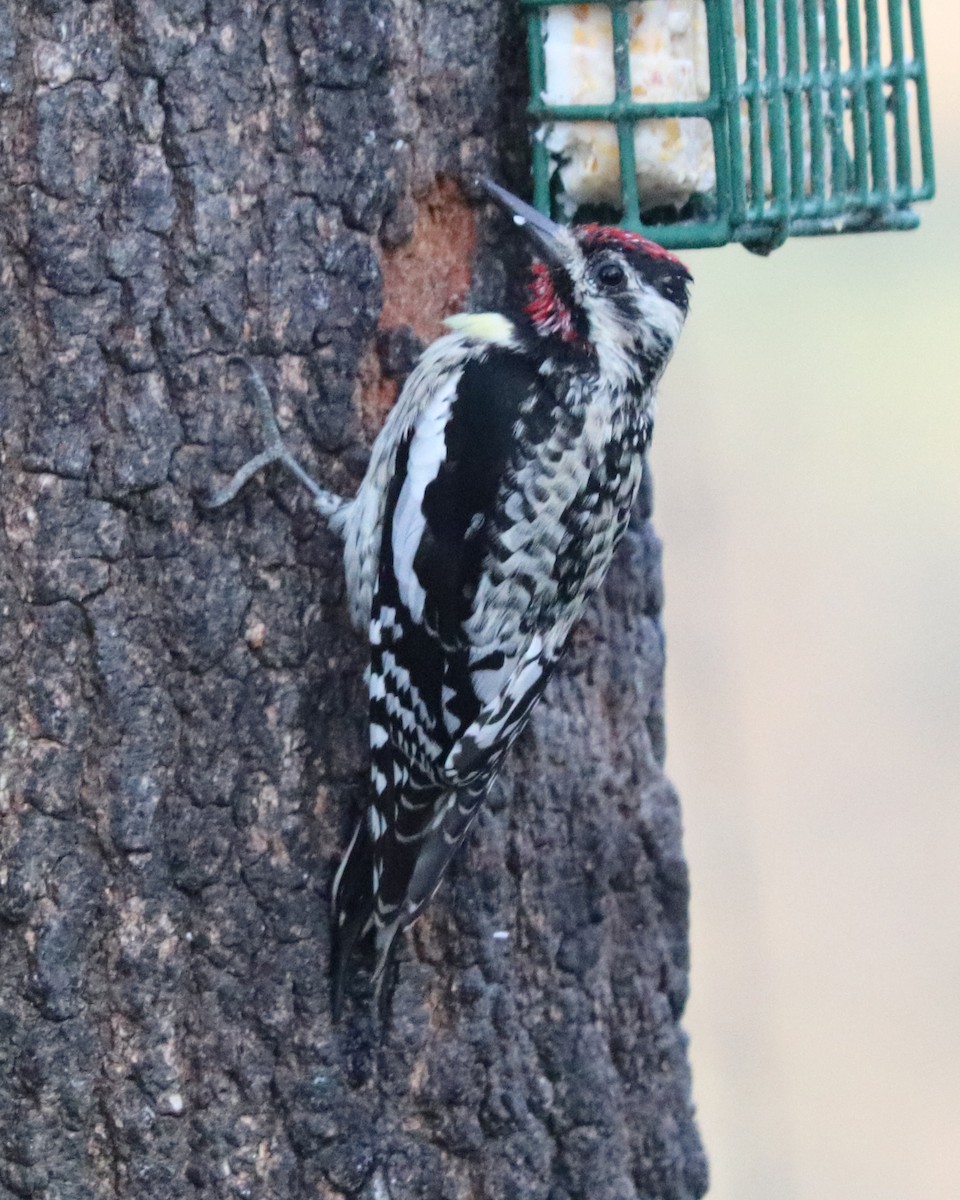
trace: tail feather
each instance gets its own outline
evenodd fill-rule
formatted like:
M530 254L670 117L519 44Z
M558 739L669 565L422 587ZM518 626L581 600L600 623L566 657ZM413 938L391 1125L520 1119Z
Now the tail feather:
M376 943L378 956L374 979L380 980L389 962L396 935L414 922L435 894L450 863L472 826L487 787L485 782L469 789L441 794L430 808L430 819L415 842L398 845L389 830L378 847L378 854L384 842L393 842L393 853L386 853L378 909ZM384 910L392 915L389 921L380 916ZM393 870L388 878L387 862L392 862Z
M434 895L450 862L463 842L477 815L481 801L486 792L486 781L469 789L449 793L437 811L422 843L408 884L406 896L409 921L414 920Z
M372 888L374 857L374 845L365 818L360 819L335 877L332 890L330 971L331 975L331 1005L333 1020L338 1021L341 1013L344 990L350 974L350 964L356 945L372 925L374 918L375 899Z
M380 826L382 832L375 840L370 829L378 826L365 815L359 823L333 883L331 946L332 1004L334 1020L339 1019L344 991L350 975L350 962L358 941L373 927L376 931L376 962L372 978L382 1007L385 975L395 948L397 935L414 922L436 891L449 864L472 825L487 787L486 780L459 791L441 792L413 808L400 806L395 823Z

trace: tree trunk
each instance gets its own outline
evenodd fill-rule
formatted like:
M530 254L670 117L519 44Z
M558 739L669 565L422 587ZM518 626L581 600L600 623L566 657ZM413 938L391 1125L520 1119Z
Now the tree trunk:
M523 187L523 34L516 5L476 0L0 0L0 540L0 1200L259 1198L679 1200L704 1194L706 1170L691 1111L681 1016L687 983L687 885L676 797L663 776L659 547L644 510L449 879L402 948L388 1024L354 1000L338 1027L329 1017L327 912L331 875L367 786L363 645L346 622L339 547L292 481L273 470L216 514L199 500L257 447L257 422L230 354L257 362L274 392L290 443L315 475L341 492L357 486L369 442L415 353L451 309L498 302L513 241L459 186L480 168Z

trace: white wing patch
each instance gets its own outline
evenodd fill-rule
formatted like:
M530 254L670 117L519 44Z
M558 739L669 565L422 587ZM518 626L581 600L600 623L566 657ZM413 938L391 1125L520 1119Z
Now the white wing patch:
M385 499L395 468L397 449L435 400L444 395L453 395L466 363L484 357L491 344L507 346L516 344L515 329L506 319L496 315L466 314L466 324L471 333L459 328L429 346L412 372L373 447L369 469L354 500L344 505L330 520L330 528L344 538L344 561L351 618L357 628L365 629L370 619L372 599L379 566ZM454 317L454 325L464 325Z
M393 519L392 543L394 563L393 567L401 599L407 607L413 620L418 623L422 621L426 593L416 577L413 564L426 523L423 511L423 502L426 489L437 476L446 454L445 432L459 375L440 391L417 422L409 450L406 476L399 495Z

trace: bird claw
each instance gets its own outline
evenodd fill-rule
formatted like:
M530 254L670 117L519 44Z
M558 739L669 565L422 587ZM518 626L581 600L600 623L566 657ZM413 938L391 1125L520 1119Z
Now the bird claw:
M245 359L235 354L229 361L243 366L248 373L260 419L266 447L241 466L228 483L205 501L205 507L212 510L221 507L233 499L248 481L268 465L280 461L312 494L315 507L325 517L331 516L346 503L345 499L323 488L301 467L284 442L275 415L269 391L259 371Z

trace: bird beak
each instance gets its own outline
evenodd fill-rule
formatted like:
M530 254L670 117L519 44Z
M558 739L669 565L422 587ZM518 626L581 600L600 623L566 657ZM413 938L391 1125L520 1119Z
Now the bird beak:
M492 200L512 215L514 224L521 228L535 245L539 256L549 265L565 267L569 266L571 258L571 235L566 228L554 222L529 205L487 178L481 177L478 182Z

